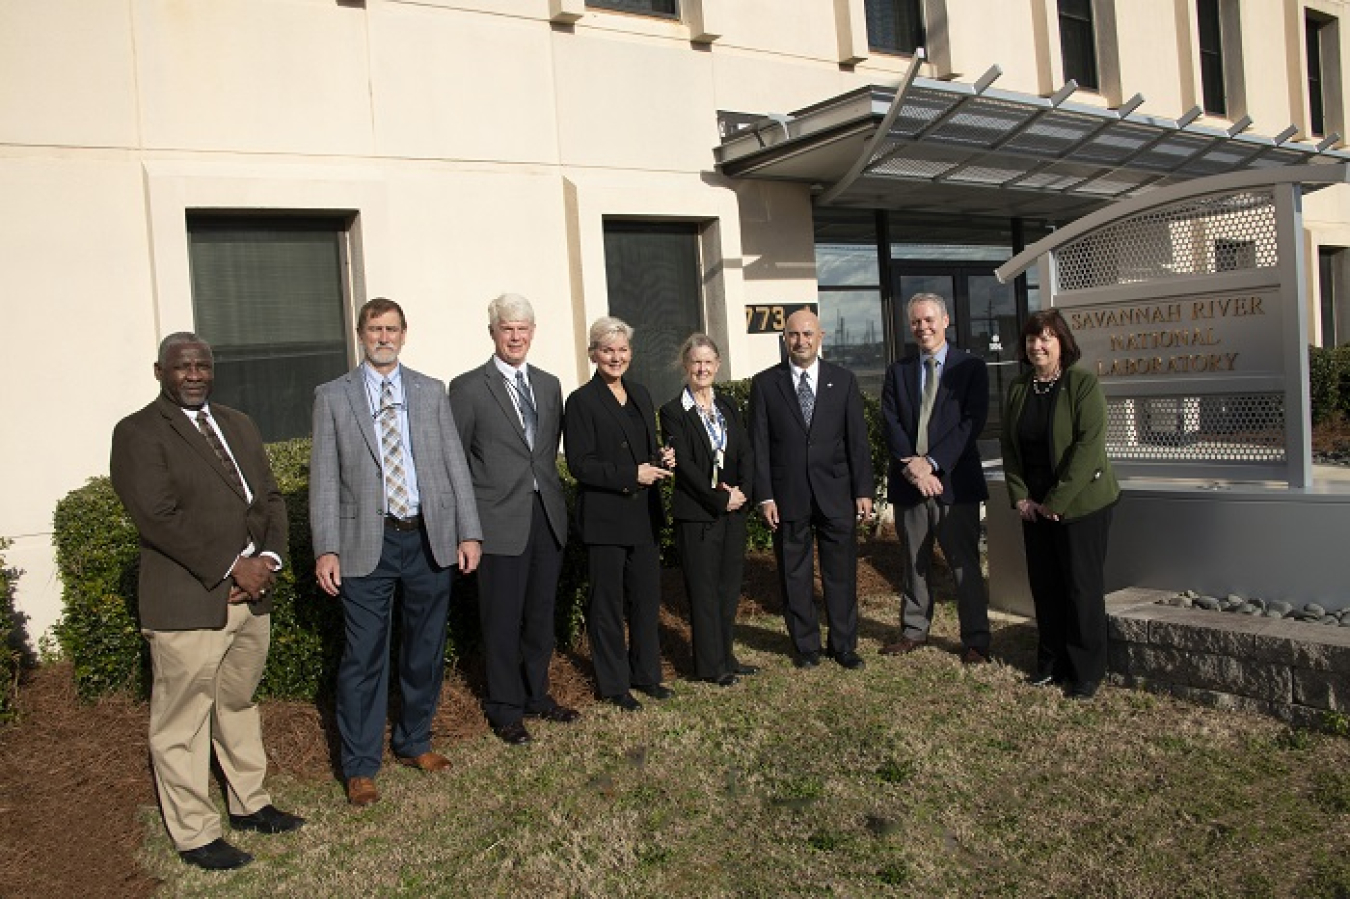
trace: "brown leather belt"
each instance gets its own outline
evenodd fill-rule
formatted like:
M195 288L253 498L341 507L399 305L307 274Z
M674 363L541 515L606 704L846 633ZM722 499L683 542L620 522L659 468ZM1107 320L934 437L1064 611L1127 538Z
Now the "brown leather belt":
M396 517L388 513L385 517L385 524L387 528L397 531L404 532L409 532L419 530L422 525L422 516L419 514L410 518L402 519Z

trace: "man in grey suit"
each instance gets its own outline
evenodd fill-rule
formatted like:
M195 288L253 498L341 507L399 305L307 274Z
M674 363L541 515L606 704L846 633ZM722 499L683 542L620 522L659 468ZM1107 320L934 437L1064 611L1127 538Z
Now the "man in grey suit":
M523 716L570 724L580 716L576 710L559 705L548 693L548 671L554 647L554 607L567 531L567 509L557 466L563 407L559 379L525 362L535 331L534 309L524 296L507 293L488 304L489 329L496 351L485 365L462 374L450 384L450 401L472 474L484 536L483 553L478 572L480 618L485 646L487 693L483 706L495 734L506 742L517 745L531 742Z
M398 303L379 297L363 305L356 328L366 360L353 371L316 389L310 479L310 514L318 584L325 592L342 598L346 640L338 674L336 718L341 738L341 760L349 803L368 806L380 798L373 780L381 764L389 675L389 634L396 586L402 584L400 666L402 708L390 738L398 762L428 772L446 770L450 761L431 750L431 726L443 679L447 616L453 567L469 574L478 566L482 536L469 473L443 383L400 365L397 359L406 339L406 319Z

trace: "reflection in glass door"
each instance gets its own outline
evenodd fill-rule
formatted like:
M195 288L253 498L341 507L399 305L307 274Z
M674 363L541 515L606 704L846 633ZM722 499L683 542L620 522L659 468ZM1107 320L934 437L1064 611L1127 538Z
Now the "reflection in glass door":
M894 265L895 300L893 314L896 335L903 335L904 346L899 358L914 352L913 338L909 329L906 306L910 297L919 292L934 292L947 300L951 321L947 336L949 342L984 359L989 367L990 409L983 437L995 437L999 432L1002 402L1008 385L1018 372L1017 356L1018 314L1015 290L1012 285L999 283L992 273L992 267L954 264L919 264L907 262Z

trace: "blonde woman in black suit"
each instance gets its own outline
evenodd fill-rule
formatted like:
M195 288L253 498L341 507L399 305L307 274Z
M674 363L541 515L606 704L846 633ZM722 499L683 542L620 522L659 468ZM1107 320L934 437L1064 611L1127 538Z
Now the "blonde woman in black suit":
M739 663L733 652L733 625L741 593L753 460L748 435L733 401L715 392L712 386L720 367L720 353L714 341L705 334L694 334L685 341L679 354L687 383L678 396L660 408L661 429L681 462L675 473L672 509L676 540L689 601L695 677L724 687L735 683L738 675L754 674L757 668Z
M658 621L660 598L659 538L665 520L658 483L672 475L675 453L659 447L652 401L646 387L623 377L630 365L632 328L618 318L602 317L590 327L588 354L596 366L594 377L567 397L564 415L565 450L568 467L577 484L576 524L587 550L590 585L587 612L587 626L600 696L628 712L642 708L629 688L659 700L672 694L662 683ZM628 637L625 655L625 616Z

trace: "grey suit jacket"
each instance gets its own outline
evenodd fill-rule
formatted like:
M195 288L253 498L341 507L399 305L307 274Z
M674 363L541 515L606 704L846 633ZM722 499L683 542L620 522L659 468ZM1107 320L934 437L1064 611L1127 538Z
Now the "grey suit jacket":
M534 448L529 447L521 420L505 382L492 358L485 365L460 375L450 383L449 394L455 420L472 474L474 491L484 535L483 553L512 556L524 553L532 512L534 488L536 482L551 530L561 546L567 541L567 513L565 497L556 464L562 431L562 399L559 379L530 364L527 373L538 415Z
M380 444L363 381L364 373L358 368L315 389L310 476L310 522L315 556L335 552L340 558L342 576L368 576L379 563L383 543L386 502L382 477ZM472 482L443 383L402 366L402 379L422 513L434 560L443 567L455 566L459 541L483 539L474 499Z
M287 551L287 513L256 426L246 415L214 402L209 410L253 495L251 504L233 485L211 446L176 404L161 396L143 409L123 419L114 429L110 463L112 484L138 530L140 539L139 612L141 626L154 630L220 629L226 625L230 580L225 574L251 540L257 552L271 552L284 559ZM247 605L257 615L271 610L270 595Z

